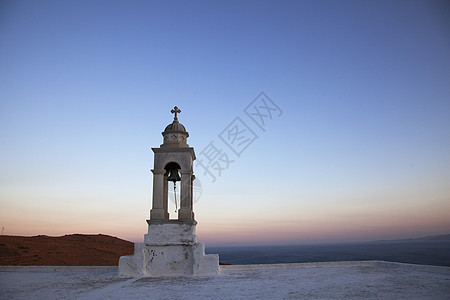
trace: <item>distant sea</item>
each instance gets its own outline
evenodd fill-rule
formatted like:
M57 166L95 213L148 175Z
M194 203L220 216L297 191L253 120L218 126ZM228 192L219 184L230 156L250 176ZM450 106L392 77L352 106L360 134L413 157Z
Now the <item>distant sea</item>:
M385 261L428 265L445 266L450 267L450 235L443 235L414 239L387 241L379 241L360 243L317 245L259 246L237 246L207 247L206 253L214 253L219 254L221 263L237 265L244 264L264 264L287 263L322 262L341 261L381 260Z

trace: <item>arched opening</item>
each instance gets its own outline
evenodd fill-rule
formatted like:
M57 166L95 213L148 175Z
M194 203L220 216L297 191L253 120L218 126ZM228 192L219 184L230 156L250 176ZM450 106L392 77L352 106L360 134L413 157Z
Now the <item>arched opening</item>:
M164 189L165 197L164 196L165 206L164 204L166 210L169 215L169 219L178 219L178 210L180 209L181 191L181 174L178 172L181 168L179 164L175 162L169 162L164 168L166 172L164 175L164 181L165 185Z

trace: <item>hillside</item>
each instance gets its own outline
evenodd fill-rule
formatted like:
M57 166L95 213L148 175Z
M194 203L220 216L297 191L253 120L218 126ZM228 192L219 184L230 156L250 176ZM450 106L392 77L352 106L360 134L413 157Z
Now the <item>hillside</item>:
M16 236L0 236L0 265L9 265L26 266L30 265L41 266L117 266L118 262L120 256L132 254L134 247L133 243L118 238L100 234L98 235L87 235L75 234L58 237L43 236L43 235L30 237Z

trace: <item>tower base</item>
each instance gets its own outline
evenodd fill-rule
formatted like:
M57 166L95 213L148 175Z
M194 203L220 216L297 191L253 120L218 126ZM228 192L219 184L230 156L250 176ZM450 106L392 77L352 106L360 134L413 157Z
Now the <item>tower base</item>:
M144 237L144 243L135 243L134 255L124 256L120 257L119 262L119 275L130 277L157 277L174 276L207 275L217 275L219 268L219 256L216 254L205 254L205 248L204 243L197 241L197 237L195 233L196 221L186 222L174 221L152 221L148 220L148 233Z

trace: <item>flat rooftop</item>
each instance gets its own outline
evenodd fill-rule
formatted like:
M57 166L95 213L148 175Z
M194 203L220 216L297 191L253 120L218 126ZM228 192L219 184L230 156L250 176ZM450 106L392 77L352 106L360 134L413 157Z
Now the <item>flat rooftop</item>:
M124 278L117 277L117 267L71 267L37 266L24 267L6 266L0 267L0 299L164 299L319 299L450 299L450 267L417 265L376 261L361 262L308 263L288 264L243 265L220 266L220 275L211 277Z

